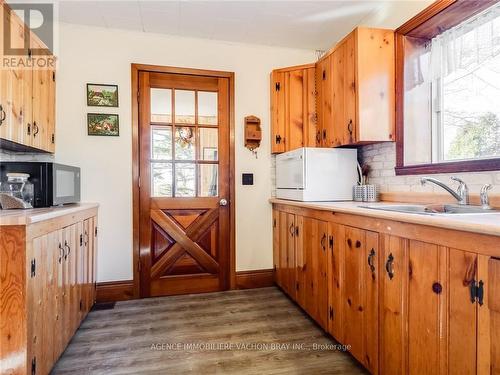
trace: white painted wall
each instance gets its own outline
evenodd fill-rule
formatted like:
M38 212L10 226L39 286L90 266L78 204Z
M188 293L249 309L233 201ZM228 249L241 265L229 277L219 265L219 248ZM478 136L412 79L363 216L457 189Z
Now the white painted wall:
M100 202L99 221L100 231L98 261L98 281L132 279L132 250L131 103L131 63L151 64L230 71L235 72L236 178L236 267L238 271L243 270L272 268L272 248L271 207L267 202L271 188L269 124L269 73L273 68L312 62L316 59L313 51L239 44L198 39L194 39L63 24L59 30L59 63L57 75L57 122L56 161L80 166L82 170L82 201ZM106 83L119 85L119 109L105 109L86 107L85 83ZM86 131L86 112L110 112L120 114L120 137L88 137ZM264 137L256 159L243 145L243 117L250 114L261 117ZM241 176L243 172L254 172L254 186L241 186Z

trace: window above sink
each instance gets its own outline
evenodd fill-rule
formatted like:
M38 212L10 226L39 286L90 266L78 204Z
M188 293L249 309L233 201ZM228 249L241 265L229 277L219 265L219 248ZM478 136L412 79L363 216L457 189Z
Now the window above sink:
M396 171L398 175L408 174L495 170L500 169L500 112L498 104L500 100L500 3L492 1L477 2L472 5L459 1L451 3L439 2L396 30L397 68L397 101L396 105L397 119L397 162Z

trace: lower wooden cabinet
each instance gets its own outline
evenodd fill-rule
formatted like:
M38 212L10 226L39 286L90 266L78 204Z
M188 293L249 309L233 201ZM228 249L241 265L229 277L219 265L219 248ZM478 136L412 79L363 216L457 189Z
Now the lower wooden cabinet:
M2 258L10 260L2 264L0 288L2 295L2 303L10 302L1 314L2 320L6 317L12 321L13 327L2 325L0 329L2 334L1 345L0 373L29 373L33 375L48 374L95 302L95 288L96 232L97 219L96 210L90 210L80 219L74 219L75 214L58 221L66 223L58 229L58 223L49 222L17 227L1 227L2 235ZM16 362L9 362L13 352L24 352L25 358L18 358ZM16 270L20 263L24 268L24 275ZM19 239L16 243L12 238L14 235Z
M327 259L328 255L328 222L283 212L273 211L273 223L275 278L277 285L294 300L322 327L326 329L328 325Z
M282 236L275 235L274 245L286 250L287 255L280 258L295 262L295 271L292 277L296 284L296 291L291 291L290 282L284 282L279 276L286 268L275 259L277 284L329 333L339 342L350 347L349 352L373 374L394 375L446 374L483 375L500 373L500 259L490 254L500 254L500 241L495 237L448 231L441 236L438 229L426 230L414 225L402 226L402 223L344 215L332 215L328 212L277 205L273 215L283 221Z

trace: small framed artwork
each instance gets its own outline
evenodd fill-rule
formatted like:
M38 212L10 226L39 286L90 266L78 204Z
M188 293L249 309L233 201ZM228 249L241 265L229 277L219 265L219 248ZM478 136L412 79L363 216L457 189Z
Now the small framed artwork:
M119 116L116 114L107 114L87 113L87 119L88 135L93 136L119 136Z
M218 149L214 147L204 147L203 150L203 160L217 160L218 156Z
M87 106L108 107L118 107L118 85L98 84L93 84L87 83Z

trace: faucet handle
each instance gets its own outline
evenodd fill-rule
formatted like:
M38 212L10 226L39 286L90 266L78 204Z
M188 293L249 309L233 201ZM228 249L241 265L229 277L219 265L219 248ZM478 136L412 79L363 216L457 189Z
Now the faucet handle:
M480 191L480 199L481 205L483 209L491 209L491 207L489 203L488 191L491 190L493 186L490 184L484 184Z
M461 179L457 177L453 176L449 178L452 180L458 182L462 185L466 185L466 183Z
M461 179L457 177L453 176L450 179L459 183L459 185L457 189L457 193L461 198L460 204L465 204L465 205L469 204L469 190L467 184Z

